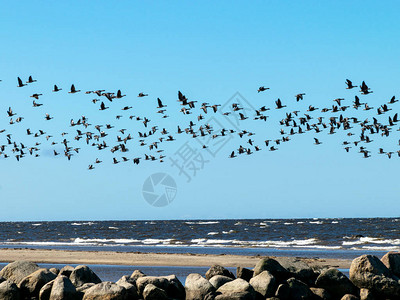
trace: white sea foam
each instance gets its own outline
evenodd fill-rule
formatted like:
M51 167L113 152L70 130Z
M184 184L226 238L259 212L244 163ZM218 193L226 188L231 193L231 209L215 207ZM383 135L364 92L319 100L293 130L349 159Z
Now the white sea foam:
M285 222L284 225L291 225L295 223Z
M396 245L400 245L400 239L388 239L369 237L361 237L357 240L353 241L344 241L343 240L342 245L346 246L353 245L374 244L383 244ZM343 237L346 238L350 238L348 237Z
M321 221L311 221L308 223L313 224L318 224L319 225L324 223Z
M113 227L111 226L107 228L111 229L115 229L116 230L120 228L116 227Z
M219 234L219 232L209 232L208 235L215 235Z
M186 221L188 222L184 222L187 224L192 225L203 225L214 224L218 224L221 222L217 221L204 221L192 222Z
M333 221L330 223L334 224L338 224L340 222L336 221Z
M75 222L70 224L73 226L77 226L88 225L90 225L90 226L96 223L92 222L87 222L79 223Z
M97 238L90 239L76 238L74 241L74 243L79 244L96 243L94 244L107 244L109 243L122 244L137 243L141 241L137 239L95 239Z
M41 223L36 223L32 224L32 226L41 226L43 224Z

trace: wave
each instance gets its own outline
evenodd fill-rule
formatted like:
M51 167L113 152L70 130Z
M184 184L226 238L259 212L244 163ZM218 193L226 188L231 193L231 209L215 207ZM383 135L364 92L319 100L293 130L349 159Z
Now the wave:
M310 221L309 224L318 224L319 225L324 223L321 221Z
M185 221L187 222L183 222L190 225L205 225L214 224L218 224L221 222L217 221L197 221L199 222Z
M85 222L81 223L75 222L70 224L73 226L77 226L88 225L90 226L96 223L92 222Z
M373 244L383 244L396 245L400 245L400 239L389 239L370 237L361 237L357 240L353 241L343 241L342 244L344 246L358 245ZM345 237L343 238L351 239L351 237Z

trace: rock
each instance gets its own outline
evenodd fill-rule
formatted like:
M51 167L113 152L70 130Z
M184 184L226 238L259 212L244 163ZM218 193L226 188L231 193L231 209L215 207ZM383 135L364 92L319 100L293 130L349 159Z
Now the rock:
M283 281L290 277L290 272L288 271L283 267L274 259L270 258L264 258L259 261L254 268L254 276L256 276L261 273L261 272L266 271L270 272L278 281L279 282Z
M104 282L96 284L85 291L84 295L82 300L129 300L126 289L120 286L115 283L109 282Z
M287 281L290 291L290 298L288 299L295 300L308 300L308 299L312 300L314 296L313 294L307 285L299 280L294 278L291 278L287 280Z
M121 277L116 283L121 285L123 283L128 283L136 286L136 280L127 275L125 275Z
M360 289L360 300L377 300L377 298L372 294L370 290L366 289L362 289L364 288Z
M55 268L51 268L48 270L56 275L58 275L60 271L59 269Z
M139 270L134 270L131 276L130 277L135 280L139 278L139 277L143 277L146 276L144 273Z
M267 297L271 297L275 295L275 293L277 286L276 280L274 276L270 273L268 271L264 271L254 277L250 280L250 284L254 289L257 293L261 294L263 298Z
M142 295L145 288L147 284L152 284L161 289L165 290L167 289L169 284L168 280L164 277L149 276L145 276L143 277L139 277L136 281L136 285L138 290L138 294L141 295Z
M0 299L5 300L17 300L21 299L20 296L20 292L18 287L15 283L10 280L7 280L0 283Z
M39 293L42 287L47 283L55 279L56 275L48 270L46 269L40 269L25 277L25 278L20 281L19 286L21 292L21 296L24 297L39 297Z
M81 294L77 292L75 287L72 283L69 278L63 275L60 275L55 279L53 283L49 300L77 300L81 299Z
M70 266L71 265L67 265L65 266L60 270L59 275L63 275L67 277L70 277L71 273L74 271L74 267Z
M359 300L359 298L351 294L347 294L345 295L340 299L343 300Z
M52 287L54 282L54 280L51 281L47 283L40 289L39 294L39 300L49 300L51 292Z
M169 284L165 290L170 298L177 299L185 299L185 289L181 282L179 280L175 275L168 275L170 276L165 276L165 277L168 281Z
M226 276L220 275L215 275L208 281L215 287L213 288L217 289L224 284L233 280L232 278Z
M320 288L310 287L311 292L313 293L315 297L314 297L315 299L328 300L333 300L333 298L331 294L325 290L326 289Z
M5 278L0 276L0 283L4 282L5 281L7 280Z
M83 284L82 286L76 288L77 292L81 292L83 293L88 289L95 285L95 283L85 283L87 284Z
M350 279L354 285L360 288L364 288L368 289L375 294L389 297L396 296L400 294L400 287L399 278L394 275L376 256L368 255L363 255L356 258L352 261L350 268Z
M300 280L305 283L310 284L314 284L316 277L317 279L317 275L313 270L307 263L300 259L293 257L277 257L276 260L280 265L290 272L292 276Z
M17 284L19 284L20 281L27 276L40 269L40 268L37 264L27 261L16 261L14 262L9 264L4 267L0 272L0 276L1 276Z
M227 295L223 294L218 295L213 299L218 300L255 300L254 295L246 292L244 293L239 293Z
M101 283L101 282L100 278L88 267L84 265L80 265L76 267L75 267L69 277L72 283L75 287L79 287L84 284L87 283L96 283L94 284Z
M152 284L147 284L143 292L143 296L144 300L167 300L169 299L166 292L162 289L159 288Z
M137 289L136 285L136 281L128 276L124 276L115 283L123 287L127 290L128 295L130 299L137 299L139 298Z
M201 300L206 299L207 295L211 296L215 293L215 289L211 283L199 274L194 273L190 274L186 277L185 285L186 299L187 300Z
M235 279L235 277L233 273L225 268L219 265L214 265L206 272L205 276L207 280L210 280L213 276L217 275L221 275L229 277L233 279Z
M241 267L237 267L236 272L236 277L239 278L243 279L249 282L252 277L253 277L254 271L246 268Z
M386 267L390 270L391 270L394 275L398 277L400 277L400 253L396 252L388 252L388 253L384 255L381 259L381 260Z
M324 289L330 293L330 294L336 298L340 298L347 294L354 294L354 295L358 294L358 290L353 284L343 273L338 270L334 268L330 268L323 271L317 278L315 282L316 286Z
M275 296L281 300L289 300L290 298L290 288L288 284L286 283L282 283L284 284L280 284L276 290L275 295Z
M221 293L225 296L231 296L231 300L233 296L240 297L239 299L255 299L256 295L254 288L246 281L242 279L239 278L226 283L217 289L217 293Z

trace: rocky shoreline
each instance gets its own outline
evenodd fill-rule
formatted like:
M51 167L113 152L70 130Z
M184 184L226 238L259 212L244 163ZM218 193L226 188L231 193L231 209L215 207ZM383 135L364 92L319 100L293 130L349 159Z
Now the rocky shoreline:
M313 299L340 300L360 299L361 300L400 299L400 253L389 252L380 259L372 255L364 255L356 258L351 262L349 278L335 268L323 267L310 263L306 263L304 259L287 257L267 257L260 259L253 269L237 267L236 274L219 265L213 265L204 275L192 273L187 276L184 285L179 280L175 275L163 276L147 276L139 270L134 270L131 275L125 275L116 282L104 282L88 267L84 265L74 267L66 265L61 270L54 268L49 269L41 268L35 263L27 261L16 261L5 266L0 272L0 300L23 300L27 299L52 300L93 300L97 299L114 300L142 299L147 300L200 300L204 299L211 300L242 300L256 300L260 299L281 300Z

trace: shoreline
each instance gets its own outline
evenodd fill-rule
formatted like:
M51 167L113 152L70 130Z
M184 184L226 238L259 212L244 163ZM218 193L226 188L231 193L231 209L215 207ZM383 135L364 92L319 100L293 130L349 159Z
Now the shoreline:
M209 267L215 264L221 265L225 267L240 267L253 268L259 260L266 256L252 256L224 254L214 255L216 254L170 253L154 253L132 252L106 251L89 251L69 250L47 249L19 248L2 248L0 251L0 262L7 263L19 260L25 260L37 263L60 264L80 264L103 265L133 265L137 266L141 265L146 266L184 266ZM315 265L321 267L327 266L342 269L349 269L352 259L320 258L315 258L295 257L311 265ZM267 256L271 258L285 256Z

